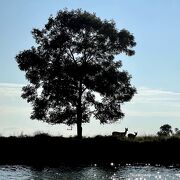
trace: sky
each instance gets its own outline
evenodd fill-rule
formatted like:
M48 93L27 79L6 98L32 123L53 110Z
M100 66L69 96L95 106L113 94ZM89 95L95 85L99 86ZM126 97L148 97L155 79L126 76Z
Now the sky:
M32 28L42 28L45 24L51 14L55 16L58 10L66 8L70 10L80 8L95 14L102 19L114 20L118 29L128 29L135 37L137 44L134 49L136 53L133 57L128 57L122 54L115 58L122 60L123 65L123 69L128 71L132 76L132 83L137 89L137 93L130 102L123 104L122 109L125 114L125 118L116 123L108 125L100 125L98 121L93 118L89 124L83 125L83 135L87 136L102 135L109 135L114 131L124 131L125 127L129 128L129 132L138 132L138 135L152 135L156 134L161 125L169 123L173 128L180 128L180 70L180 34L180 0L125 0L97 0L30 0L0 0L0 134L5 136L14 135L26 134L30 135L39 132L46 132L53 135L74 136L76 133L76 127L69 131L66 125L49 125L36 120L30 120L31 107L26 101L21 98L21 90L22 86L27 84L24 73L19 70L16 62L15 57L19 52L32 47L35 43L31 33Z

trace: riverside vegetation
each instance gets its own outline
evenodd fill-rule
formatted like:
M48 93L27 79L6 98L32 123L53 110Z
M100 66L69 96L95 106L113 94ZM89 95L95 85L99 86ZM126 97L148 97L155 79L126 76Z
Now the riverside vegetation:
M0 154L1 164L22 164L36 166L57 166L63 164L90 164L94 163L105 164L110 164L111 162L121 164L147 163L151 164L174 165L180 165L180 159L179 155L180 149L180 137L178 136L161 137L155 136L151 136L137 137L133 139L125 137L123 139L111 136L97 136L92 138L86 137L79 139L76 137L70 137L68 138L51 136L45 133L41 133L34 136L28 136L22 135L18 137L14 136L6 137L0 137Z

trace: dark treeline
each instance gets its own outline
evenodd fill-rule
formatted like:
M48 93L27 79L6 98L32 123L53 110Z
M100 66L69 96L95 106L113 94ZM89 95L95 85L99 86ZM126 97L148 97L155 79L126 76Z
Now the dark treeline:
M21 164L37 166L55 166L60 165L64 163L71 164L90 164L95 163L104 164L114 162L112 163L124 164L131 163L129 164L140 163L160 164L165 165L176 165L180 164L180 158L179 154L180 150L180 138L178 137L161 138L155 137L139 137L133 140L126 139L119 139L109 136L101 137L103 136L97 136L93 138L88 138L78 139L74 137L70 138L58 137L52 137L45 134L41 134L33 137L24 136L20 137L0 137L0 164Z

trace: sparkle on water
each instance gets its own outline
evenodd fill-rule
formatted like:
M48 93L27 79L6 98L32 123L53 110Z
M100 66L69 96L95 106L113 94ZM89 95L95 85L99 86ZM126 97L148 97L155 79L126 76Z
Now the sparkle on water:
M120 180L124 179L129 180L151 180L155 179L160 180L176 180L180 179L180 169L178 168L173 167L153 166L148 165L144 166L134 166L130 165L122 166L120 164L116 165L112 161L109 166L101 166L97 164L93 164L92 166L81 166L75 167L61 166L57 168L47 168L47 167L41 170L38 170L31 167L25 166L0 166L0 180L14 179L19 180L27 180L34 179L32 180L44 179L53 180L60 179L64 179L93 180L100 179L109 180Z

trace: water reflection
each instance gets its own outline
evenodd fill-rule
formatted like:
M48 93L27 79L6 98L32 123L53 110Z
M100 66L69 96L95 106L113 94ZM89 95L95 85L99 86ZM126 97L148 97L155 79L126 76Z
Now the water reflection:
M55 180L59 179L66 180L102 180L100 179L109 180L149 180L158 179L176 180L180 179L180 169L176 168L157 167L148 165L146 166L122 166L118 165L102 166L98 166L96 163L95 165L87 166L70 167L66 166L61 166L57 168L45 168L41 170L38 170L30 167L24 166L0 166L0 179L3 180L11 179L20 180Z

